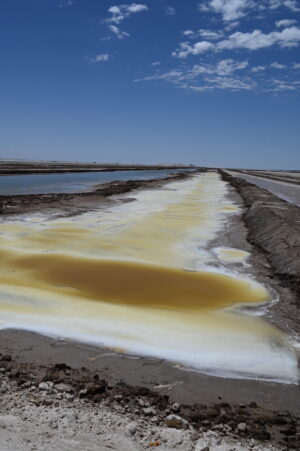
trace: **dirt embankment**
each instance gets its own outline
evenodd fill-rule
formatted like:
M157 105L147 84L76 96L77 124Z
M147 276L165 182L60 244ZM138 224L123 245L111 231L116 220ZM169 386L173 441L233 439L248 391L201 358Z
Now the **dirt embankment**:
M67 403L69 414L76 413L78 419L79 412L92 405L96 416L98 409L109 408L110 413L123 413L132 427L127 430L133 439L133 443L141 443L143 449L162 445L162 430L153 428L170 428L174 430L182 430L181 437L181 444L184 438L184 430L190 431L189 437L189 444L182 448L176 446L167 449L175 449L188 450L193 449L198 440L208 432L217 434L219 439L234 440L254 440L267 445L271 443L279 445L281 449L297 449L297 432L299 424L296 418L286 413L273 412L264 410L253 403L246 405L242 404L230 405L224 402L209 406L196 404L193 407L170 402L169 396L156 394L146 388L133 387L120 382L115 385L101 379L101 375L90 371L86 368L74 369L63 363L39 367L28 364L18 364L12 360L11 355L0 355L0 384L1 392L11 394L8 398L2 397L2 411L12 414L10 403L14 399L14 410L19 404L26 403L26 418L35 407L40 407L39 412L40 420L45 412L51 410L55 413ZM240 449L250 449L250 441L248 447ZM150 443L151 434L154 440ZM52 421L55 415L51 414ZM91 429L91 423L87 427Z
M300 308L300 208L280 199L268 191L241 179L232 176L225 172L220 170L221 177L237 190L247 207L243 215L243 219L248 230L248 241L255 247L262 251L268 260L275 276L281 281L282 285L294 291L297 296L296 306Z
M191 175L189 172L182 172L163 178L158 178L150 180L139 180L117 181L99 185L95 185L94 190L90 191L75 193L58 193L36 194L10 195L0 195L0 215L8 215L29 212L40 211L46 208L56 208L67 214L75 214L90 210L100 205L108 197L114 195L123 194L138 189L144 189L157 187L169 182L183 179Z

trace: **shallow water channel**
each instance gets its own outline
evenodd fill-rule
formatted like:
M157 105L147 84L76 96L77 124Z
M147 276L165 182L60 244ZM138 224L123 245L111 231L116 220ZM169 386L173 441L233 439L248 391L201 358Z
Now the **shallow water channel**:
M258 378L293 383L297 382L297 362L288 337L260 316L261 307L273 301L269 290L241 271L249 254L243 250L220 247L211 249L210 243L226 225L231 216L239 214L239 209L228 197L227 187L216 172L192 176L187 180L168 183L162 187L121 196L126 202L71 218L50 220L43 215L23 216L0 223L0 296L1 328L20 328L54 336L65 337L116 349L124 353L164 358L179 366L226 377Z
M166 177L175 172L181 172L181 170L164 169L160 170L105 171L93 172L71 173L30 174L22 175L0 175L0 195L33 194L58 193L65 193L85 191L96 185L111 182L117 180L121 181L134 180L145 180Z

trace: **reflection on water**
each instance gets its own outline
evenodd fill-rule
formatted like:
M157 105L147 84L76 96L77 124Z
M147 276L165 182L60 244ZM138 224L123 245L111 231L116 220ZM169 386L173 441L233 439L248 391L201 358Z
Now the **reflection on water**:
M215 173L210 173L184 181L170 183L162 188L139 192L134 201L66 220L48 220L42 216L26 217L13 222L3 222L0 226L0 307L3 327L18 327L124 349L132 353L162 357L204 371L225 376L252 377L295 382L297 377L296 360L286 336L261 318L244 313L239 309L243 305L259 306L271 299L267 289L249 278L221 269L220 261L243 261L246 253L237 249L223 248L209 249L208 245L225 223L229 215L238 213L238 208L226 198L226 186Z
M87 190L93 185L106 183L117 180L121 181L132 180L144 180L158 178L163 178L169 176L175 170L166 169L164 170L146 170L124 171L114 171L71 173L57 174L59 173L41 174L11 175L5 176L0 176L0 195L32 194L55 193L66 193ZM182 170L176 170L177 173Z

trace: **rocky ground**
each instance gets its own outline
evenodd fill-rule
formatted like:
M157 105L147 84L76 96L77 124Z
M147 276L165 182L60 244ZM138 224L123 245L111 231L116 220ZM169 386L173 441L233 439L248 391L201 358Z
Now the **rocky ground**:
M219 451L274 450L296 449L299 436L297 420L288 414L263 411L254 403L247 405L242 404L231 406L224 402L212 406L198 405L191 407L169 402L168 397L158 395L144 388L134 388L121 383L117 384L109 384L84 368L75 371L65 364L37 368L29 365L16 365L9 355L1 355L0 360L0 390L1 394L0 409L0 451L17 450L88 450L139 450L157 448L165 451L178 450L184 451L201 450Z

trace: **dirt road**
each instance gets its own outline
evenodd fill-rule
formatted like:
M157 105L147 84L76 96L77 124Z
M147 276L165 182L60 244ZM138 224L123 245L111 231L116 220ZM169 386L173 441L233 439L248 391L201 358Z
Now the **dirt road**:
M226 171L231 175L235 177L241 178L260 187L265 189L274 194L281 199L298 206L300 206L300 185L294 184L287 182L273 180L265 177L257 176L252 175L234 171Z

